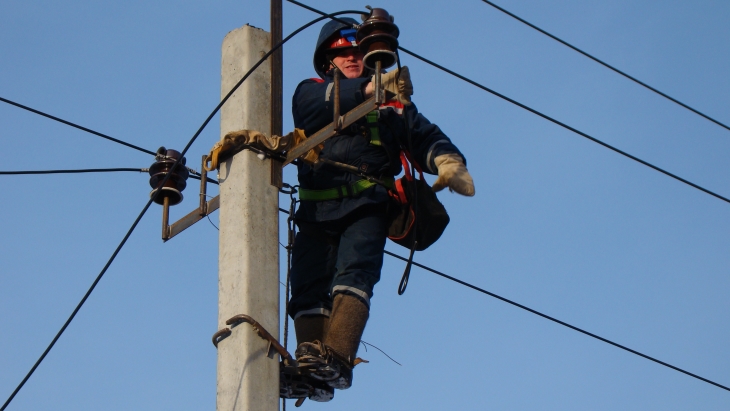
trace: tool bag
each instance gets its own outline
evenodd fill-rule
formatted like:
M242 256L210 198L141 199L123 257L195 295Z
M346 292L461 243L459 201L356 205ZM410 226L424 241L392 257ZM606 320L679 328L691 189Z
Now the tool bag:
M411 250L422 251L438 240L444 231L450 220L445 208L425 180L420 166L411 160L407 152L401 150L400 157L406 175L395 181L395 186L391 194L392 200L390 206L390 221L388 237L394 242ZM413 164L420 175L420 179L415 178L411 173L409 162Z

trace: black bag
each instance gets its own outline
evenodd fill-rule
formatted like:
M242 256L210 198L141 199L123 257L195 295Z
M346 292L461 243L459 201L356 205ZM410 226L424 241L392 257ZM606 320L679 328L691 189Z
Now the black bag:
M401 159L406 175L395 181L395 185L391 203L389 232L388 237L396 243L408 249L413 251L414 241L417 241L415 250L420 251L424 250L437 241L444 231L450 220L445 208L440 202L430 186L425 182L422 171L417 164L413 163L420 175L420 179L413 178L406 158L410 160L409 156L402 150Z

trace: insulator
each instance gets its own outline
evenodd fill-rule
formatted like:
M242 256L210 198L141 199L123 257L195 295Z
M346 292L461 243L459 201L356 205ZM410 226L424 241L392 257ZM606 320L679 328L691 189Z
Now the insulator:
M393 23L394 19L385 9L379 8L371 8L370 14L359 27L356 36L359 47L364 55L363 61L365 66L374 70L376 66L376 61L381 61L381 69L385 69L394 65L397 61L397 56L395 52L398 47L399 28Z
M155 162L150 166L149 173L151 177L149 183L153 189L150 193L150 197L153 198L159 188L161 190L160 194L154 200L155 203L162 205L165 198L169 198L169 205L175 205L180 203L183 199L182 192L187 185L186 181L189 176L189 172L185 165L186 159L183 157L173 171L171 170L174 164L181 155L178 151L173 150L169 150L164 147L160 147L156 153ZM165 182L164 186L160 187L161 183L168 173L171 174L169 179Z

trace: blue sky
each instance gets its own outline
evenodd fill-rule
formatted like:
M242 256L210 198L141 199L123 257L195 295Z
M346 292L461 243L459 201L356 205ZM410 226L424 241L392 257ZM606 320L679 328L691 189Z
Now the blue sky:
M729 289L730 205L619 155L405 55L402 59L412 72L418 109L447 133L465 154L478 191L474 199L440 193L452 221L440 242L416 256L417 261L602 336L725 385L730 385ZM506 410L726 410L730 405L729 393L415 268L405 296L395 293L404 263L387 257L364 338L403 364L399 367L374 349L358 353L371 363L358 366L353 387L325 405L306 402L302 409L483 409ZM153 151L160 146L181 149L220 100L220 42L228 31L246 24L269 29L268 2L120 2L6 0L0 6L0 95ZM217 329L217 230L205 220L163 245L160 239L160 207L152 207L69 328L8 409L141 410L214 409L216 352L209 339ZM479 1L404 1L370 5L389 9L400 29L401 45L591 135L726 197L730 132L621 77ZM149 193L147 174L119 173L102 175L0 176L6 212L0 217L0 398L4 402L40 355L86 291L145 204ZM680 1L502 0L497 4L726 124L730 122L730 58L728 50L730 3L718 1ZM4 104L0 106L1 170L149 167L153 157ZM284 130L291 130L290 98L298 81L315 75L310 61L319 26L304 31L284 47ZM188 165L199 169L198 159L220 138L217 117L188 152ZM284 3L284 35L318 16ZM184 202L171 210L175 220L197 206L197 183L191 181ZM365 8L362 2L321 0L312 5L327 12ZM406 250L390 242L387 249L404 255ZM285 181L295 182L293 171L286 169Z

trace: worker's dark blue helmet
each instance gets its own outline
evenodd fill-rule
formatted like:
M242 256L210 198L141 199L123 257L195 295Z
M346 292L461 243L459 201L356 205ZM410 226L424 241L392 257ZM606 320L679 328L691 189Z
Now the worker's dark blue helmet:
M337 20L332 20L325 24L321 29L314 53L313 62L315 70L320 77L324 78L330 63L328 55L337 50L359 46L355 38L356 30L352 28L357 24L356 20L347 17Z

